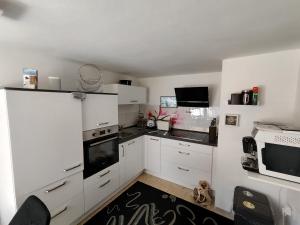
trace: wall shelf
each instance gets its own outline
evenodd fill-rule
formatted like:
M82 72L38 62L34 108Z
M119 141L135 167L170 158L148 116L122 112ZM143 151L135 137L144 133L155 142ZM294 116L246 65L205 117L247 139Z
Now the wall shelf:
M300 192L300 183L293 182L285 180L272 177L268 176L253 172L247 171L248 178L254 180L270 184L277 186L278 186L292 190Z

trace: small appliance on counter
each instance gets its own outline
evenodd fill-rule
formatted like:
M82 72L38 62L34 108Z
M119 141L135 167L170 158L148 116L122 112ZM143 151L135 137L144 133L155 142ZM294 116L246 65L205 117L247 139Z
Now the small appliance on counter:
M148 119L147 122L147 128L155 128L156 125L154 120Z
M265 175L290 181L300 183L300 132L298 129L280 125L272 124L267 124L256 122L253 132L252 131L254 137L257 144L257 153L259 173Z
M254 172L259 172L258 166L257 151L257 147L256 142L254 138L250 136L247 136L242 139L243 147L243 151L245 154L242 158L241 162L242 164L243 169Z

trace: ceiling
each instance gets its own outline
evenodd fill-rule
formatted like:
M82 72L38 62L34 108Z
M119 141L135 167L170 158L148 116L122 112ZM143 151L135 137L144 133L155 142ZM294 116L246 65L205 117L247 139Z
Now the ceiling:
M108 70L142 76L151 76L193 73L215 71L221 71L222 59L227 58L300 47L300 0L294 0L133 0L128 1L120 0L16 0L0 1L0 9L3 9L3 13L0 17L0 49L9 46L20 48L28 48L43 51L66 59L97 64Z

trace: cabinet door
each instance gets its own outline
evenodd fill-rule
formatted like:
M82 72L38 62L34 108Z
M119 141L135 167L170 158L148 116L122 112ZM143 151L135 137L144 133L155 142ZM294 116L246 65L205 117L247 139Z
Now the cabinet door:
M156 137L148 136L146 136L146 145L145 143L146 150L145 155L146 153L146 169L151 173L155 175L160 175L161 169L161 159L160 138Z
M73 98L72 94L68 93L39 92L37 91L7 91L7 101L11 138L11 144L16 192L17 196L29 193L47 185L77 172L83 169L82 127L81 106L81 101Z
M105 127L107 126L118 125L118 97L117 95L95 94L87 94L86 99L82 102L83 106L83 130L89 130L97 128Z
M126 142L119 145L119 164L120 186L125 184L127 181L126 167L125 150L125 146Z
M118 86L119 100L119 104L145 104L146 102L146 88L142 87L130 86L124 85L120 85Z

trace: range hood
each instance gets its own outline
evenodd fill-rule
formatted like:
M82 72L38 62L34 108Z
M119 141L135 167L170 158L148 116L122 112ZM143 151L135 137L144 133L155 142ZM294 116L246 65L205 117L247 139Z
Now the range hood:
M209 107L208 87L184 87L180 88L175 88L176 99L177 101L177 106L186 107L200 107L205 108Z

